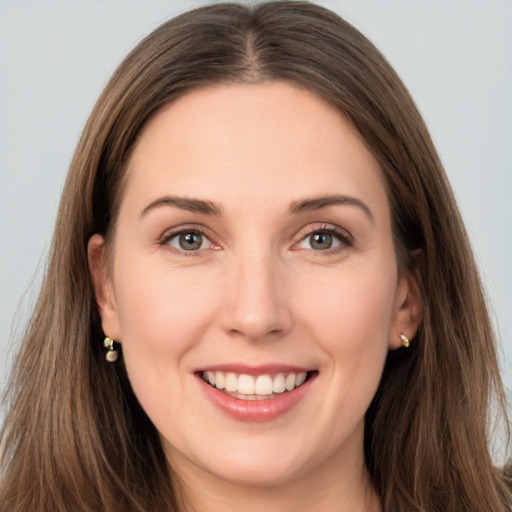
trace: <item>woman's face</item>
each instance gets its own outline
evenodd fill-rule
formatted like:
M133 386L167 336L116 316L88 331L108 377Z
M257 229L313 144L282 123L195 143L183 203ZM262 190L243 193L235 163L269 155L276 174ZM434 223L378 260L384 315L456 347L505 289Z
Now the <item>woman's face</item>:
M124 362L136 396L161 435L167 457L177 473L198 473L237 482L273 484L336 468L363 468L363 424L365 412L376 391L388 350L400 346L399 331L413 337L418 309L412 276L398 274L393 244L389 204L377 163L352 129L331 107L310 93L280 81L250 85L225 85L195 90L162 109L144 129L131 158L115 235L110 275L96 270L102 241L98 235L90 243L91 262L105 334L121 342Z

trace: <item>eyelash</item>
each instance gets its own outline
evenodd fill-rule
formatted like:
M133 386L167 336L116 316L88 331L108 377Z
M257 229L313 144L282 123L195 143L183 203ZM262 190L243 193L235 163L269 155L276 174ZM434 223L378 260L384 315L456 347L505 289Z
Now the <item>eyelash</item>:
M197 256L203 251L201 250L186 250L173 247L169 244L171 240L182 235L189 234L196 234L201 236L208 240L211 245L216 246L216 245L206 233L205 230L198 226L191 227L183 227L175 231L169 232L163 235L162 239L159 241L159 245L163 246L167 246L170 250L186 257Z
M323 250L319 250L309 249L315 252L321 253L325 255L334 254L343 251L345 248L353 246L353 240L349 233L338 227L331 225L323 225L309 230L301 236L299 242L295 243L294 247L301 243L314 234L327 234L332 236L338 240L341 244L335 247ZM159 243L159 245L168 247L175 252L185 256L196 256L201 253L204 249L192 250L188 251L170 246L169 242L175 238L185 234L197 234L207 239L211 245L218 247L210 238L202 228L198 226L180 228L179 230L164 234Z
M345 249L345 248L353 246L354 241L348 232L338 227L331 225L322 225L309 230L305 234L301 236L300 241L294 245L296 246L315 234L327 234L336 238L340 243L340 245L335 247L323 250L316 250L310 249L314 252L317 252L326 255L339 253Z

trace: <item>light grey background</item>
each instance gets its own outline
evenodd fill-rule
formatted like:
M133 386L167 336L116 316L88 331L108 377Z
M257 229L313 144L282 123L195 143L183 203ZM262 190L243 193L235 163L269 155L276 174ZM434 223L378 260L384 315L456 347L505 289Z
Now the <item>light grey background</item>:
M172 15L205 2L150 0L61 0L0 0L0 390L4 383L17 340L34 299L47 253L61 188L76 143L93 103L116 65L139 39ZM493 310L502 349L502 364L507 387L512 388L512 191L512 2L508 0L328 0L317 2L340 13L364 32L391 61L411 91L430 128L454 188L471 236Z

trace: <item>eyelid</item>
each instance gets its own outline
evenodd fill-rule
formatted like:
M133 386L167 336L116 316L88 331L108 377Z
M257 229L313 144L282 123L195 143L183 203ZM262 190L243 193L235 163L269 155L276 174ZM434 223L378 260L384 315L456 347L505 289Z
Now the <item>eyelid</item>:
M167 230L159 237L158 244L162 246L166 246L174 252L188 256L198 255L206 250L218 250L222 247L215 241L215 237L210 234L210 231L203 226L195 224L184 224ZM313 226L309 225L305 228L301 229L297 235L298 240L292 245L292 250L308 250L297 247L299 243L303 242L307 237L315 233L327 233L335 237L339 240L340 244L333 248L317 251L310 249L312 251L324 254L337 253L353 245L354 241L353 237L347 230L333 224L320 223ZM206 238L210 242L211 246L205 249L201 249L189 251L183 250L169 245L170 240L182 234L195 232Z
M174 252L188 256L198 255L198 254L207 250L216 250L220 249L220 245L213 240L214 237L203 226L195 224L181 225L167 230L159 237L158 242L159 245L167 247ZM169 244L169 240L186 233L197 233L206 238L210 243L210 247L202 249L187 251L174 247Z
M338 226L331 224L322 223L314 226L315 227L310 226L300 231L298 235L299 240L295 242L292 248L294 250L309 250L323 254L330 254L342 251L347 247L351 247L354 242L352 235L346 230ZM296 247L308 237L316 233L327 233L336 237L340 243L338 246L328 249L315 251L314 249L303 249Z

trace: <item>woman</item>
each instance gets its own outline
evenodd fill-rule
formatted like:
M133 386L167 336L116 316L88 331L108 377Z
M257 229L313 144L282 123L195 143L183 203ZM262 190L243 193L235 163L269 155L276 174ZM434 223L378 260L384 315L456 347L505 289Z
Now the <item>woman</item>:
M4 510L277 510L466 511L511 510L512 500L504 475L494 468L488 449L487 413L492 400L505 409L492 331L470 247L448 183L421 117L400 80L374 47L352 27L327 10L302 2L279 2L250 7L221 4L192 11L164 24L136 47L117 70L93 110L75 154L63 194L46 278L14 372L12 406L4 425L0 502Z

